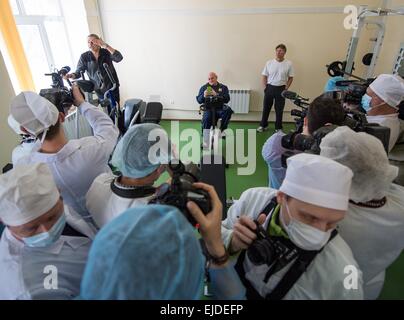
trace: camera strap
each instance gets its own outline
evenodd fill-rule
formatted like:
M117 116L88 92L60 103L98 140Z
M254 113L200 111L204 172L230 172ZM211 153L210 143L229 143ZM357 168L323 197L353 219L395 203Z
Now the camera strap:
M317 251L313 251L299 250L299 256L288 271L280 281L276 287L270 293L266 295L265 300L281 300L289 291L307 269L317 255L319 253L323 250L324 246L321 250ZM329 240L327 244L338 234L338 230L334 230L331 235Z
M277 205L277 199L275 195L265 207L262 211L261 214L265 214L267 216L272 212Z
M117 180L120 178L117 178L112 181L110 186L113 193L120 197L130 199L143 198L155 194L156 190L157 189L151 186L133 187L125 187L117 185Z

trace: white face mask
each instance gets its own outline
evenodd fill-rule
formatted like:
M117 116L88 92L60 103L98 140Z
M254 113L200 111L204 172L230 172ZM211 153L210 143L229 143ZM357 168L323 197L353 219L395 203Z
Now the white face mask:
M289 223L287 226L283 218L282 212L280 215L280 219L283 225L291 240L295 245L304 250L311 251L317 251L324 247L327 243L331 235L332 229L325 232L306 224L295 219L291 216L286 200L285 203L285 208L290 219Z

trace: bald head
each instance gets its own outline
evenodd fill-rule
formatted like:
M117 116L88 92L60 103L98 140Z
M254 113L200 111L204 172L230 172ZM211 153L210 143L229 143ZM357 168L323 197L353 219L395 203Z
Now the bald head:
M208 76L208 81L211 86L213 86L217 85L218 82L217 81L218 78L216 73L212 72L210 72Z

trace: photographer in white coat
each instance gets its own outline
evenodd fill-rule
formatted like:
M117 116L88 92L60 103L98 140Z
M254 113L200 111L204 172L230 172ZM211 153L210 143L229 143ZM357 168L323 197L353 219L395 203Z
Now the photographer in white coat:
M240 198L229 210L228 217L222 224L222 233L225 244L233 254L241 252L235 265L239 275L247 289L247 298L272 300L285 299L348 299L363 299L362 282L361 273L349 247L335 229L337 225L345 216L347 210L352 174L350 169L334 161L320 156L302 153L288 159L286 176L279 191L268 188L255 188L245 191ZM353 268L353 286L347 285L347 267Z
M383 287L386 269L398 258L404 248L404 187L392 183L398 173L398 168L390 165L382 143L376 138L365 133L357 133L346 127L339 127L322 139L321 147L321 155L334 160L350 168L354 174L351 187L350 202L346 218L339 223L339 230L340 234L350 247L363 273L365 299L377 299Z
M29 165L19 165L7 173L0 176L0 220L6 227L0 241L0 300L63 299L73 299L79 294L81 280L90 247L95 234L90 226L85 222L81 216L68 207L64 205L53 179L51 172L46 164L40 163Z
M88 192L86 198L86 206L97 226L101 228L110 221L128 209L134 207L146 205L155 195L157 189L153 185L165 170L167 165L171 159L171 143L166 132L160 125L149 123L135 125L130 128L118 144L113 154L111 162L118 169L121 174L115 177L112 173L106 173L102 174L95 179Z
M85 101L78 87L73 85L74 104L78 107L79 112L86 118L93 130L94 136L68 141L62 126L65 118L64 113L59 111L53 104L46 99L33 92L23 92L14 98L11 103L10 112L14 119L19 123L22 131L40 140L39 147L27 156L19 160L17 164L47 163L52 172L56 184L65 202L84 217L89 216L85 204L85 196L94 179L102 173L111 171L108 165L109 158L115 146L119 132L109 117L101 109L94 106Z

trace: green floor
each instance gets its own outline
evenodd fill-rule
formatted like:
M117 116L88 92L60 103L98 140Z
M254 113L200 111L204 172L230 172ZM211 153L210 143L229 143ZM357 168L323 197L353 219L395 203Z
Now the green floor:
M267 139L274 131L273 124L270 124L270 130L264 133L257 134L256 147L256 170L253 175L245 176L241 176L237 175L237 165L230 165L226 172L227 188L227 198L233 197L237 200L241 193L245 190L252 187L268 186L268 171L266 165L261 156L261 150L263 145ZM380 299L404 299L404 252L397 261L388 269L384 288L380 297ZM229 128L234 130L239 129L256 129L257 124L251 123L232 122ZM181 121L179 125L181 131L187 128L192 128L200 130L200 121ZM164 121L160 124L166 129L169 134L171 133L171 121ZM284 131L288 131L294 128L293 124L289 124L285 126ZM188 141L184 141L179 143L181 150ZM249 143L248 142L247 132L244 135L245 144ZM163 176L160 181L165 180L168 176ZM248 150L246 146L244 150Z

